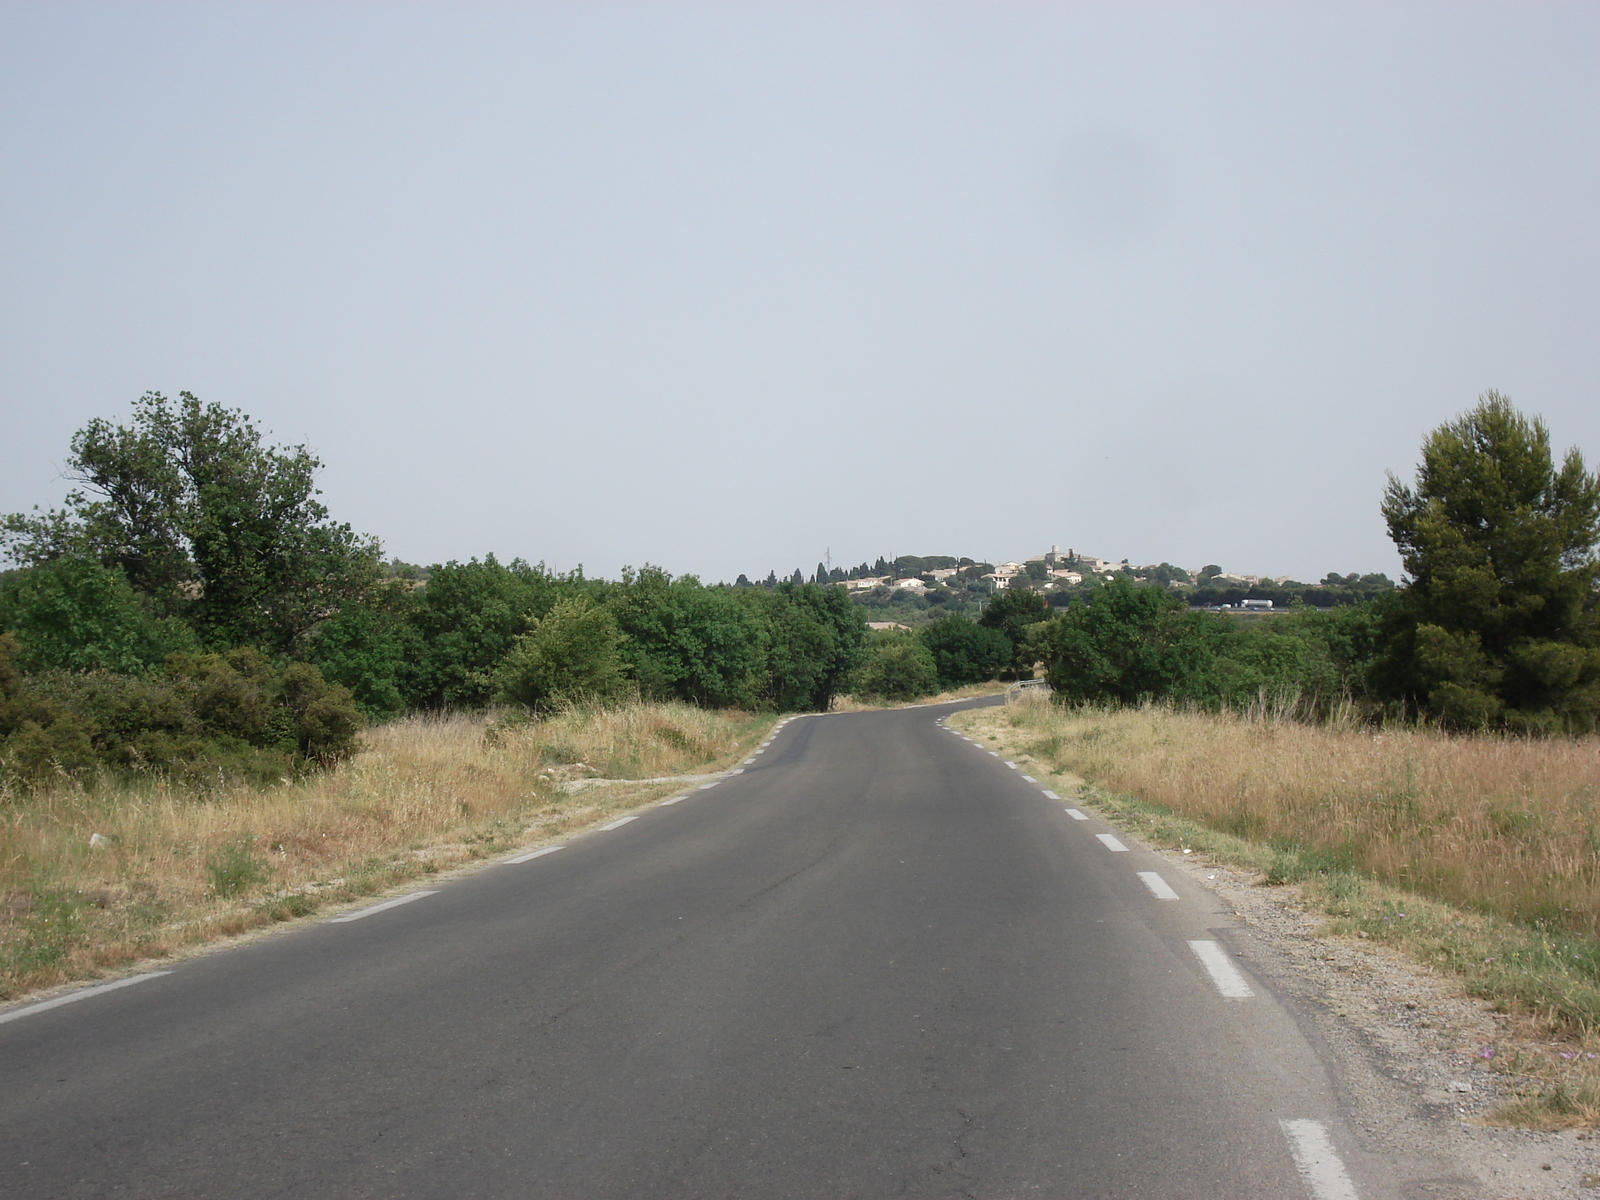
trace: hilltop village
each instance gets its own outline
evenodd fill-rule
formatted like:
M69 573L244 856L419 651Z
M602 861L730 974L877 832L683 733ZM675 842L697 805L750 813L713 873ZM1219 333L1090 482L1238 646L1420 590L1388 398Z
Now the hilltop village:
M1048 551L1019 561L988 562L959 556L900 556L846 568L820 563L810 575L799 569L782 579L774 572L756 582L741 573L735 587L774 587L781 581L843 584L856 604L875 610L884 618L914 625L944 612L976 611L997 592L1022 589L1040 592L1052 606L1060 607L1100 583L1122 578L1136 585L1158 587L1178 593L1196 608L1282 610L1305 606L1328 608L1367 600L1396 586L1385 574L1330 573L1314 584L1282 576L1266 576L1226 571L1214 563L1194 569L1163 562L1136 566L1126 558L1115 561L1054 544Z

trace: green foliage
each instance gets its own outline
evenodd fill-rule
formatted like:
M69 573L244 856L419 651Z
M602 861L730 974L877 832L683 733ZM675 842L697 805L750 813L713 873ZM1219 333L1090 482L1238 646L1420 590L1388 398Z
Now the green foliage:
M132 589L151 602L159 615L181 615L211 647L254 644L279 654L296 648L321 619L370 591L379 570L378 543L331 521L312 480L321 464L303 447L271 448L245 414L182 393L176 403L154 392L136 401L131 427L96 419L73 437L67 472L79 485L67 495L65 511L10 515L0 525L13 557L31 565L79 554L122 569Z
M858 696L895 701L908 701L932 694L938 690L939 681L933 654L914 632L903 630L874 631L868 642L863 659L853 674L852 689Z
M643 696L649 699L675 699L711 707L751 706L759 701L771 638L760 609L738 590L705 587L691 575L674 580L657 567L647 566L637 574L625 569L622 581L608 590L606 602L627 637L621 652Z
M548 611L565 585L576 591L582 579L557 580L540 566L531 566L519 559L502 566L492 554L463 564L454 561L432 568L426 585L418 593L408 621L417 643L396 684L407 705L426 708L481 707L491 700L492 674L518 637L530 630L533 621Z
M271 874L271 867L256 855L253 836L246 835L219 847L207 858L206 869L212 894L219 897L232 897L237 896L268 880Z
M780 583L774 589L742 593L761 605L770 636L764 700L781 711L826 710L862 657L867 631L864 619L840 586L820 587L814 584Z
M317 628L310 645L309 660L317 665L325 679L348 687L360 711L372 720L385 720L401 714L407 706L399 684L409 666L421 659L421 638L409 619L413 603L409 590L390 586L382 591L376 603L347 605Z
M123 773L155 772L195 780L230 778L263 783L347 757L354 751L361 718L345 688L326 683L311 664L292 664L280 671L249 647L224 654L172 655L164 670L135 676L103 671L51 671L24 678L15 668L16 639L0 634L0 773L29 786L57 774L75 775L101 770Z
M922 628L918 634L932 655L939 683L948 688L993 679L1010 664L1013 654L1012 644L1000 630L983 626L962 615L952 613L940 617Z
M1051 616L1050 605L1040 593L1024 590L1008 589L994 594L979 619L979 625L996 630L1005 636L1013 648L1009 668L1014 677L1021 678L1032 674L1034 655L1029 643L1031 628Z
M199 649L194 633L178 619L155 617L128 582L121 567L102 565L98 560L78 554L66 554L8 574L0 585L0 628L12 632L18 640L17 664L25 670L66 669L101 669L130 672L146 670L161 663L169 653Z
M1215 667L1219 650L1228 637L1228 627L1223 619L1189 611L1182 601L1160 589L1133 586L1123 579L1097 586L1085 603L1075 603L1036 629L1030 641L1031 650L1044 660L1047 679L1063 701L1080 702L1108 699L1125 704L1166 697L1185 699L1214 697L1218 691Z
M1277 705L1293 706L1306 715L1325 715L1341 702L1361 699L1365 691L1365 676L1378 649L1378 605L1366 604L1321 611L1306 610L1230 628L1218 645L1213 693L1193 697L1243 707L1261 700Z
M1521 415L1505 397L1491 391L1467 414L1434 430L1425 444L1414 490L1391 476L1382 510L1411 579L1384 621L1385 650L1373 672L1374 685L1383 695L1415 705L1458 729L1497 726L1528 733L1584 732L1600 723L1600 620L1595 587L1600 568L1594 549L1600 538L1600 482L1574 448L1556 469L1546 426Z
M620 652L625 638L611 612L583 595L558 600L545 616L534 620L531 630L519 636L493 676L496 699L546 709L573 703L613 701L622 698L630 689Z

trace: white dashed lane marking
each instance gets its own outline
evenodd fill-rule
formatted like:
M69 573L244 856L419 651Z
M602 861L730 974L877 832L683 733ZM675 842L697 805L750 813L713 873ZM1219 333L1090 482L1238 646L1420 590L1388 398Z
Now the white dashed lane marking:
M1296 1165L1308 1190L1316 1200L1358 1200L1356 1189L1334 1147L1325 1126L1320 1121L1302 1119L1298 1120L1280 1120L1280 1125L1289 1141Z
M1006 761L1005 765L1009 768L1015 770L1019 769L1016 763L1011 761Z
M1037 780L1033 777L1025 774L1021 777L1028 782L1037 784Z
M658 806L668 806L675 805L688 797L685 795L680 795L660 801Z
M613 830L634 820L638 819L640 814L636 813L632 813L617 819L611 822L598 827L598 831L608 831Z
M1178 895L1157 872L1137 872L1138 876L1150 891L1157 899L1165 901L1175 901L1179 899Z
M5 1023L30 1015L86 999L148 980L172 974L168 971L155 971L141 974L80 990L48 1000L29 1005L0 1014L0 1023Z
M1129 848L1113 835L1103 833L1095 836L1110 850L1116 852L1127 852Z
M503 860L509 864L521 864L563 849L564 845L552 845Z
M707 790L716 787L718 782L713 782L700 785L699 786L698 790Z
M1073 808L1068 808L1064 810L1074 821L1084 821L1088 820L1087 816L1077 809Z
M351 922L436 894L438 890L423 890L389 900L341 917L331 918L328 923L346 923Z
M1210 977L1220 994L1225 998L1236 999L1250 998L1255 994L1222 947L1212 940L1192 940L1187 943Z
M1049 789L1043 789L1043 795L1047 798L1058 801L1062 798L1057 793Z

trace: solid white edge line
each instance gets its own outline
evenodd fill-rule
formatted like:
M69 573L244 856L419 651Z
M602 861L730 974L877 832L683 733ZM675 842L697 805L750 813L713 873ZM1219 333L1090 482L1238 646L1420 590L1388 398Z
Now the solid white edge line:
M144 973L107 983L84 988L74 992L12 1010L0 1014L0 1024L129 986L137 983L171 974L170 970Z
M1322 1122L1306 1119L1280 1119L1279 1123L1290 1144L1292 1156L1308 1190L1316 1200L1358 1200L1356 1189Z
M1044 789L1042 794L1046 797L1053 800L1060 800L1061 798L1057 793L1049 789Z
M610 831L639 818L640 814L636 813L632 813L617 819L611 822L598 827L596 831Z
M1219 992L1224 998L1241 999L1253 997L1254 993L1244 978L1218 943L1206 940L1190 940L1188 945L1204 968Z
M1096 835L1097 839L1101 841L1109 850L1116 852L1127 852L1129 848L1112 834L1101 833Z
M1167 901L1175 901L1179 899L1178 895L1162 877L1157 872L1149 871L1136 872L1140 879L1158 900Z
M438 893L436 889L415 892L383 902L344 916L329 919L328 923L348 923Z
M1075 808L1068 808L1064 810L1074 821L1087 821L1088 817L1079 810Z
M506 864L520 864L555 852L565 848L564 845L552 845L503 860Z

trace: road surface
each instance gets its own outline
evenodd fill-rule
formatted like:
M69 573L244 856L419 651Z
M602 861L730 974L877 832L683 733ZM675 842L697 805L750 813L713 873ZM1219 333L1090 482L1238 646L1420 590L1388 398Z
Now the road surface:
M1234 950L1227 914L1158 860L940 723L952 706L792 719L739 774L544 853L417 889L412 900L347 920L321 920L54 1008L0 1010L0 1195L7 1197L378 1197L584 1200L617 1197L981 1197L1372 1200L1387 1195L1383 1165L1353 1156L1327 1069L1292 1012Z

